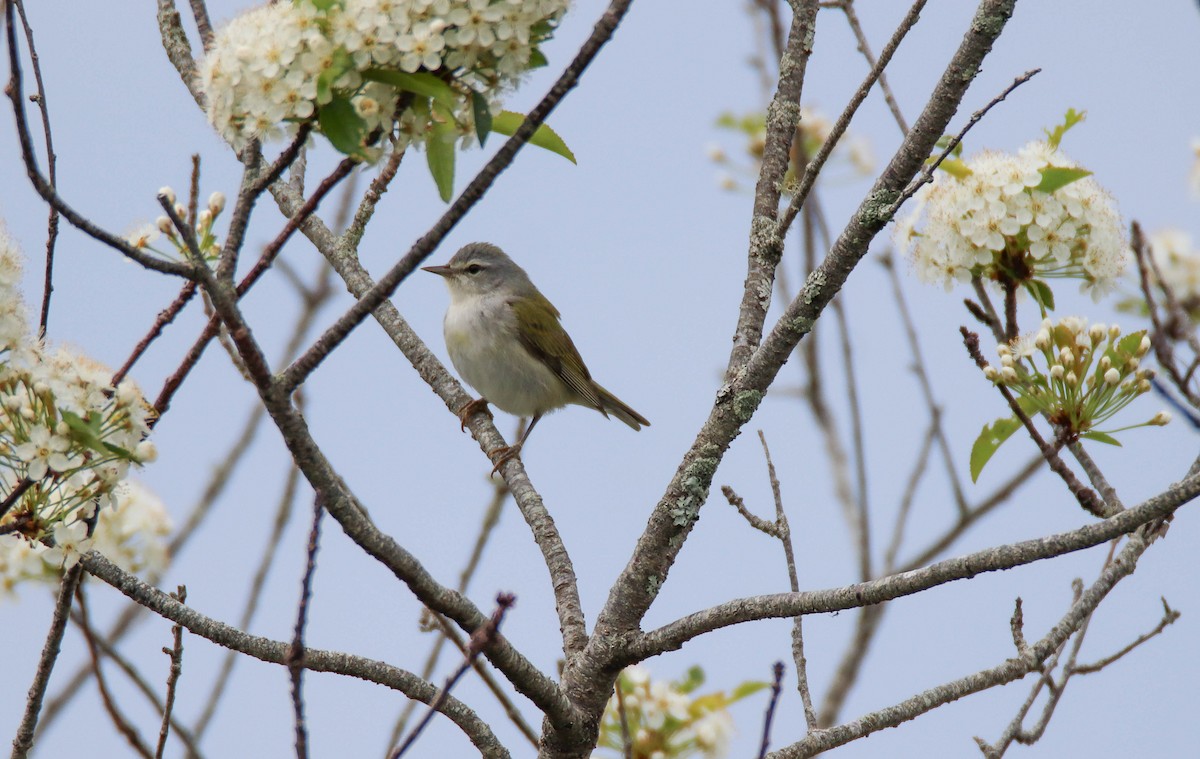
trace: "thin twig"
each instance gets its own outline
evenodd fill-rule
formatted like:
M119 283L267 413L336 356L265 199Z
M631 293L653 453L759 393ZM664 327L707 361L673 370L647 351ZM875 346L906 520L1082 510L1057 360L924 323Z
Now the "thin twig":
M493 489L493 496L484 513L472 552L460 575L456 591L464 594L480 563L484 550L497 526L503 505L509 494L506 481L492 479ZM440 615L435 615L443 632L433 643L420 674L422 678L429 679L436 667L442 650L447 640L456 639L450 626L441 624ZM393 727L388 746L396 746L406 729L408 722L418 702L410 700L401 712ZM537 734L533 732L532 739L535 748L537 744ZM518 431L514 437L519 440L521 425L518 421ZM487 671L480 668L481 674Z
M91 634L92 627L89 620L88 606L81 585L76 586L76 596L85 639L90 656L95 680L104 706L117 730L135 751L145 759L153 759L153 753L136 729L121 712L109 688L101 666L101 656L94 638Z
M259 259L237 286L237 297L243 297L272 264L286 242L305 220L313 214L321 201L355 166L354 161L343 161L318 187L315 191L289 219L275 239L265 248ZM199 360L208 344L217 334L220 328L220 320L214 315L174 373L167 379L154 404L155 411L160 417L168 409L172 398Z
M472 663L473 668L486 688L493 694L506 716L533 747L537 748L540 744L538 733L528 724L513 701L505 692L504 688L493 673L487 662L476 657ZM442 634L441 641L448 641L464 656L468 656L469 638L463 638L450 621L436 612L428 612Z
M471 667L473 660L497 638L499 626L507 610L512 607L516 600L514 595L506 593L499 593L496 599L497 608L493 612L489 620L471 635L464 662L460 666L447 680L431 703L426 714L410 734L391 754L391 759L398 759L413 745L433 716L440 708L458 680Z
M625 705L624 697L621 685L621 678L619 674L614 686L614 690L622 739L622 754L625 759L634 759L633 754L633 743L631 737Z
M134 667L132 663L110 644L93 628L92 637L101 653L120 669L146 699L155 713L163 713L164 705L158 694L143 675ZM188 759L199 759L202 755L197 745L196 738L185 726L180 724L177 717L173 715L171 719L171 728L177 738L184 746ZM82 618L74 609L71 613L71 622L82 628L84 624ZM39 735L48 726L49 720L44 718L39 726ZM89 677L93 674L90 661L84 666ZM44 712L44 717L49 717L49 705Z
M20 18L28 47L30 60L37 91L31 98L37 105L42 119L47 166L47 174L50 187L57 190L56 171L57 156L54 149L47 102L47 95L32 30L27 18L23 0L12 0ZM48 216L45 265L44 270L42 303L40 310L38 336L44 338L47 333L51 296L54 288L53 283L54 257L59 228L59 211L51 206Z
M159 337L166 326L173 322L175 318L197 292L197 287L195 281L188 281L183 286L178 295L167 308L160 312L151 328L135 347L128 359L114 375L111 384L114 388L124 379L135 364L149 347L151 343Z
M184 264L166 260L133 246L126 241L93 223L68 205L38 168L24 103L19 50L16 38L13 3L4 3L4 9L10 76L4 92L11 102L23 162L28 177L35 190L48 204L82 232L117 251L144 267L161 273L186 277L190 276L190 267Z
M949 142L939 155L927 164L917 177L902 191L898 199L892 204L891 215L922 186L933 180L933 174L945 159L952 155L968 132L995 106L1006 99L1009 94L1040 72L1041 68L1034 68L1015 78L1013 82L982 108L974 112L966 124Z
M868 41L859 21L852 0L846 0L840 6L856 38L859 50L863 55L869 66L874 68L877 64L871 52ZM908 133L908 127L894 94L887 80L886 74L881 70L878 77L880 88L886 103L903 135Z
M1166 628L1177 621L1182 616L1180 612L1171 608L1165 598L1161 598L1164 614L1158 624L1150 631L1141 635L1129 644L1118 651L1097 661L1090 664L1073 666L1070 672L1075 675L1088 674L1100 671L1123 657L1156 636L1164 632Z
M1092 490L1083 485L1057 454L1057 446L1052 446L1045 441L1010 390L1002 384L997 384L996 388L1005 399L1013 412L1021 422L1051 468L1061 479L1083 508L1095 516L1102 518L1111 517L1106 506ZM988 366L979 349L979 337L964 327L960 327L968 353L981 370Z
M226 648L232 649L261 661L284 666L291 647L290 643L251 635L198 612L117 567L97 552L91 551L79 561L89 573L109 584L128 597L166 619L181 624L191 632ZM305 651L304 667L310 671L331 672L379 684L427 703L431 702L437 694L437 688L407 672L384 662L344 653L310 648ZM466 736L483 757L506 759L509 755L486 722L459 700L450 695L440 709Z
M268 573L274 562L285 528L290 521L300 476L298 468L291 467L285 479L285 484L277 506L271 530L266 545L260 555L259 563L250 583L248 596L238 623L239 629L249 629L255 615ZM231 650L225 652L220 668L193 728L197 737L201 737L209 725L223 694L238 656L236 652Z
M163 717L157 746L154 755L156 759L162 759L170 729L178 679L181 675L183 647L182 637L183 627L177 624L172 626L173 642L173 647L169 649L165 647L161 650L170 658L170 666L169 673L166 683L166 692L163 709ZM186 602L186 587L180 584L174 596L180 603Z
M907 13L881 52L879 60L873 64L871 69L831 129L829 135L808 165L786 210L780 219L779 228L781 233L789 228L809 195L823 166L876 81L880 78L898 47L910 30L914 27L927 0L916 0Z
M12 759L26 759L32 746L39 715L49 680L59 653L72 602L83 573L83 568L77 563L66 571L61 581L50 628L45 641L33 682L28 692L26 707L13 742Z
M773 666L773 677L771 687L771 696L764 716L762 737L758 759L765 759L769 750L771 729L781 691L782 679L785 669L783 661L776 661Z
M291 682L291 694L295 723L295 744L297 759L308 759L308 740L302 691L305 653L304 636L312 590L312 583L315 572L321 520L324 513L324 508L321 500L318 496L314 501L313 518L307 545L306 563L302 583L301 596L298 605L292 642L286 660Z
M4 517L15 504L19 501L26 491L34 485L36 482L28 477L24 477L14 486L12 490L0 503L0 520Z
M204 51L207 52L211 49L214 39L214 32L204 0L189 0L190 5L197 30L201 40Z

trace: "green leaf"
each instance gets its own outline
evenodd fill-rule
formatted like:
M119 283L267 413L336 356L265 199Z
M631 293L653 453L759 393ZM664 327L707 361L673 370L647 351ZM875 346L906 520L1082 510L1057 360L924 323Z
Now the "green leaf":
M75 442L102 453L109 452L100 436L100 425L101 421L99 417L94 418L90 423L78 415L65 409L59 409L62 419L70 429L70 436Z
M935 147L940 151L944 151L952 142L954 137L950 135L944 135L939 138L935 144ZM963 145L960 140L955 146L951 153L952 156L957 157L961 155L963 150Z
M676 683L676 688L682 693L688 694L704 684L705 676L702 668L698 665L694 665L686 671L684 678Z
M347 51L340 47L334 50L330 66L323 71L318 77L317 84L317 103L328 103L333 97L333 85L343 74L354 68L353 60Z
M321 11L326 12L336 6L341 6L344 0L294 0L294 5L299 6L306 3L311 5Z
M1107 352L1114 365L1121 366L1130 359L1136 357L1143 338L1146 334L1146 330L1140 330L1128 334L1120 338L1114 347Z
M1041 171L1041 181L1035 189L1047 193L1051 193L1085 177L1090 176L1093 172L1084 169L1056 167L1050 166Z
M573 163L577 163L574 155L559 135L546 124L541 124L528 141L532 144L563 156ZM524 121L526 117L522 114L508 111L503 111L493 118L492 131L508 136L513 135Z
M443 80L428 72L408 73L393 70L377 69L369 69L361 73L364 79L382 83L429 98L451 110L455 109L459 103L459 95Z
M1051 148L1058 148L1065 133L1073 127L1084 120L1086 116L1086 111L1080 112L1075 111L1073 108L1069 108L1064 117L1064 122L1050 130L1043 130L1047 137L1047 141Z
M492 131L492 116L486 99L482 94L472 91L472 103L473 115L476 133L481 148L484 147L487 135Z
M428 167L439 191L439 195L444 202L449 202L452 197L456 155L454 141L457 134L453 122L433 120L432 125L432 133L426 137L426 151Z
M1111 436L1105 433L1097 431L1090 431L1092 432L1083 433L1080 437L1119 447L1123 445L1117 440Z
M539 48L535 47L531 49L529 60L526 67L526 70L531 70L547 66L549 61Z
M763 681L746 681L735 687L728 700L729 703L739 700L762 690L770 687L770 683Z
M970 458L970 470L972 481L976 482L981 471L996 451L1022 424L1019 419L1014 416L999 418L990 425L985 425L972 447Z
M1042 309L1043 314L1047 311L1053 311L1055 307L1054 296L1052 291L1048 284L1042 280L1033 279L1025 282L1025 287Z
M972 170L968 167L966 163L956 158L947 158L940 163L938 168L943 171L958 179L964 179L973 174ZM931 158L930 161L935 160Z
M368 128L367 123L359 116L350 100L345 97L336 97L328 103L322 106L318 114L318 121L321 131L338 151L352 157L362 157L363 141L367 134Z

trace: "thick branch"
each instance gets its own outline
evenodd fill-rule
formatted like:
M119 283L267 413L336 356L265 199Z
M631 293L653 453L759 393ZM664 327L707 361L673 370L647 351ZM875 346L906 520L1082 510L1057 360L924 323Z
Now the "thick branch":
M1068 532L996 547L939 562L923 568L834 589L758 596L734 600L688 616L631 640L625 652L633 662L681 647L685 642L710 631L749 621L806 614L825 613L866 606L917 593L956 580L967 579L984 572L1009 569L1099 545L1173 513L1200 493L1200 475L1192 475L1141 504L1102 521Z

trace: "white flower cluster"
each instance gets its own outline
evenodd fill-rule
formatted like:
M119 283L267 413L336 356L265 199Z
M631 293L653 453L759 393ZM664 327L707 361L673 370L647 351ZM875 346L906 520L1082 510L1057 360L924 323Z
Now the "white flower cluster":
M1120 218L1110 197L1091 176L1075 179L1047 193L1039 190L1048 171L1080 167L1046 142L1032 142L1015 155L993 152L982 153L952 172L942 172L918 194L915 210L897 224L896 239L901 248L912 246L911 257L918 276L925 282L942 282L948 291L954 284L978 276L987 281L1007 280L1020 284L1036 278L1069 277L1084 279L1082 288L1097 299L1113 289L1130 256L1122 231Z
M1200 309L1200 250L1194 247L1191 236L1182 231L1174 229L1165 229L1150 236L1149 243L1150 252L1163 284L1170 288L1174 295L1190 313Z
M718 146L710 146L707 151L708 157L717 164L726 165L743 177L751 187L757 178L766 140L766 118L764 113L758 112L739 116L729 113L722 114L716 123L720 127L740 131L747 136L746 150L753 162L753 167L735 166L724 150ZM783 185L783 193L790 194L797 190L800 153L802 148L804 158L811 159L831 136L834 123L821 111L802 105L791 156ZM830 157L832 162L839 159L848 165L853 176L867 176L873 171L875 162L870 144L866 139L846 132L834 148ZM722 189L731 190L741 189L742 185L734 175L722 172L719 176L718 182Z
M7 361L10 353L20 347L26 340L28 328L24 304L19 294L19 285L22 273L22 257L18 249L7 233L2 223L0 223L0 361Z
M152 224L141 224L126 235L126 241L133 247L151 251L168 260L188 260L190 256L186 241L180 236L169 216L162 215ZM205 207L199 210L192 226L199 253L209 263L215 262L221 253L221 244L214 231L214 222L224 209L226 201L224 194L218 191L211 194ZM188 220L188 208L177 201L174 189L162 186L157 194L167 197L174 206L176 215L181 219ZM154 247L160 236L164 236L174 249L170 254Z
M81 521L70 524L58 523L52 531L55 545L51 548L40 542L15 533L0 535L0 600L13 594L17 585L24 581L58 580L60 568L72 566L87 550L97 550L125 571L158 573L165 569L168 557L165 539L173 526L161 501L147 489L131 480L119 485L114 492L114 505L99 512L93 536L87 537L87 524Z
M1144 331L1123 335L1118 325L1091 324L1083 317L1064 317L1055 322L1047 318L1036 333L997 347L1001 367L986 366L983 371L989 380L1013 389L1026 402L1025 407L1046 416L1052 423L1072 434L1080 435L1090 432L1151 388L1154 370L1141 367L1141 361L1151 350L1151 341ZM1162 412L1144 424L1163 425L1169 421L1169 414Z
M201 70L210 122L234 145L278 135L284 123L308 120L339 93L349 97L358 115L373 129L390 127L397 103L397 89L364 76L372 71L429 72L450 85L459 97L453 115L464 138L474 132L472 92L482 94L495 112L500 88L515 83L518 76L537 62L536 46L550 36L567 7L568 0L336 0L324 11L311 0L274 3L237 16L219 32ZM401 143L423 141L430 116L418 117L411 108L402 116Z
M147 439L152 412L131 380L111 387L112 371L64 347L53 352L29 336L17 284L21 255L6 237L0 235L0 316L5 337L0 354L0 504L0 534L18 533L34 540L53 534L61 563L87 535L86 521L96 515L96 509L114 505L113 490L127 474L130 464L152 461L157 453Z
M602 747L623 750L619 708L624 710L625 721L629 731L633 756L648 759L674 759L698 754L705 757L723 757L734 731L734 724L726 707L742 695L727 697L722 692L698 696L693 694L688 686L651 679L648 671L637 664L625 669L617 680L622 696L620 708L615 696L607 705L602 724L600 743Z

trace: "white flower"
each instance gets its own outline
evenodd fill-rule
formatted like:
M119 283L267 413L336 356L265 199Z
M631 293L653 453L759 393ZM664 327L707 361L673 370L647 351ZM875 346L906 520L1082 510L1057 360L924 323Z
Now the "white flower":
M15 243L9 236L2 222L0 222L0 354L17 348L27 341L28 328L24 305L18 288L21 278L23 256Z
M30 429L26 441L15 446L14 453L27 464L26 475L31 480L40 480L52 469L57 472L64 472L80 463L78 457L67 455L72 443L69 438L55 434L45 427L39 425Z
M1200 250L1195 249L1191 235L1176 229L1164 229L1151 235L1149 241L1150 253L1161 276L1162 284L1170 287L1176 298L1182 301L1200 298Z
M53 529L54 546L42 553L42 560L51 567L69 569L77 563L83 554L91 550L92 541L87 535L88 529L87 524L81 521L77 521L69 525L59 522Z
M129 572L159 571L166 567L167 555L165 538L171 531L172 525L164 505L154 494L136 482L122 482L115 490L112 506L100 510L93 537L93 548L104 555L116 565Z

